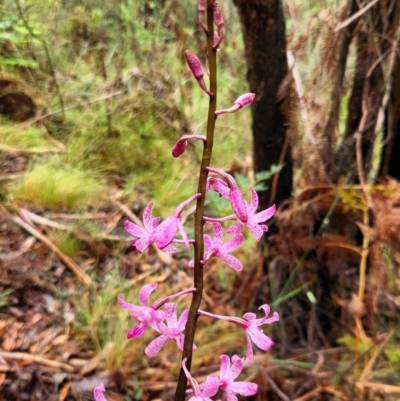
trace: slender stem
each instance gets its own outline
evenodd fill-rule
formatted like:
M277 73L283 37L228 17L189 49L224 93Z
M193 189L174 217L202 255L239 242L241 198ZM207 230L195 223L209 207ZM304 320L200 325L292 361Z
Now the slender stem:
M198 193L201 193L201 197L197 201L195 216L195 242L194 247L195 253L194 257L195 261L194 266L194 285L196 292L193 296L189 311L189 315L185 330L185 338L182 359L187 358L186 367L190 371L192 356L192 352L199 308L202 299L203 287L203 279L204 267L201 263L204 252L203 229L204 222L203 218L204 214L206 187L208 172L205 168L210 165L212 153L216 115L215 117L217 98L216 52L213 48L213 10L211 6L207 7L207 24L209 33L207 37L208 61L210 77L210 90L214 95L210 97L208 115L206 140L204 143L203 153L199 175L198 188ZM181 368L174 401L185 401L187 380L186 376L182 368Z

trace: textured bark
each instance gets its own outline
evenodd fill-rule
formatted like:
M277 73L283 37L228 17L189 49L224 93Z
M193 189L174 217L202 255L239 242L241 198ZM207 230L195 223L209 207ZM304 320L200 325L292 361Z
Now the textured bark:
M367 12L366 19L367 23L360 27L357 39L357 55L356 68L351 95L349 101L349 112L343 141L335 153L334 160L330 175L333 182L337 182L341 176L348 176L357 178L355 143L354 134L361 128L363 165L364 175L368 174L371 164L372 151L376 133L376 125L386 86L385 75L388 71L391 47L397 30L399 21L400 3L396 0L388 0L373 7ZM367 117L364 126L360 128L363 112L363 102L367 111Z
M382 178L388 175L400 181L400 57L397 55L392 75L392 84L389 103L387 109L384 134L384 139L385 145L382 154L382 159L379 174L379 178Z
M286 134L285 120L280 110L280 105L277 99L278 89L288 72L286 53L286 46L285 23L281 0L234 0L239 12L245 44L245 53L248 69L247 78L251 92L256 93L256 100L252 103L254 168L256 172L269 170L272 164L278 164L281 154L285 153L283 159L285 166L280 173L276 194L272 201L278 204L291 196L293 177L291 151L290 146L284 149ZM269 188L260 194L260 204L262 208L269 206L272 189L272 182L268 182Z
M357 25L358 20L357 19L339 33L340 37L340 42L338 56L337 65L333 79L333 84L331 94L332 102L327 123L324 130L323 139L322 155L324 159L326 171L328 172L332 169L333 151L333 145L335 141L335 134L338 124L341 100L343 91L344 81L348 55L351 42L352 42L354 29ZM357 0L348 0L347 11L344 20L350 17L359 10Z

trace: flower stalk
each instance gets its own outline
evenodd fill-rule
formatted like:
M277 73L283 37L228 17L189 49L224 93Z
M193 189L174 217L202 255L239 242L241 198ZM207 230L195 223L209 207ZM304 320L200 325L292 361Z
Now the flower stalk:
M204 252L204 229L203 231L204 221L203 219L204 213L206 188L208 173L207 167L210 167L213 145L216 117L215 113L217 104L217 63L216 58L217 52L214 48L214 28L213 7L208 7L206 11L207 19L207 43L209 75L210 82L209 89L212 94L209 99L206 139L204 143L202 159L199 174L198 187L197 192L202 195L197 200L194 225L195 229L194 258L194 285L196 292L193 296L189 311L188 319L186 324L184 345L182 359L186 358L186 367L190 372L194 339L199 310L203 292L203 287L204 267L202 263ZM185 401L187 379L183 368L181 368L174 400L181 401Z

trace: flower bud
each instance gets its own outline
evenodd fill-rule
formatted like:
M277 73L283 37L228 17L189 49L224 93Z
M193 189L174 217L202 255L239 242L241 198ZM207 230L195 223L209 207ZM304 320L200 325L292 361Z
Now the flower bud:
M220 28L224 26L224 22L222 13L222 9L219 3L215 2L213 10L213 16L214 22L218 28Z
M180 156L185 152L188 142L185 140L178 140L175 144L172 149L172 156L176 158Z
M197 56L188 50L186 50L185 53L186 60L189 67L193 74L197 81L198 80L202 78L203 78L204 72L203 74L203 69L200 61Z
M255 98L255 94L253 93L247 93L240 96L236 100L231 108L227 109L217 110L215 114L217 116L228 113L233 113L239 110L246 105L252 102Z
M216 25L218 29L218 34L219 38L217 43L215 43L215 36L214 39L214 43L213 47L216 51L224 38L225 34L225 30L223 16L221 7L216 1L213 7L213 16L214 22Z
M246 105L250 103L252 103L255 98L255 94L253 93L248 93L241 95L234 103L234 104L239 106L239 108L241 108Z
M213 96L212 92L210 92L207 88L203 78L204 75L202 66L200 61L197 56L188 50L185 51L185 56L189 67L197 81L198 81L199 85L203 91L207 93L209 96Z
M206 141L206 137L201 135L195 134L191 135L184 135L180 138L178 140L175 144L172 149L172 153L173 157L178 157L182 155L185 151L188 143L188 140L196 140L194 139L200 140L204 142Z

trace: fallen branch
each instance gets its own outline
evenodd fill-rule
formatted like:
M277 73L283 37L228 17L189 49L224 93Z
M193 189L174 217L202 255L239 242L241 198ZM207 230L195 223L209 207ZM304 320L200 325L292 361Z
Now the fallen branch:
M0 357L3 357L5 359L21 360L27 362L33 362L67 371L70 372L74 372L74 367L68 364L48 359L37 355L33 355L28 353L16 352L10 352L0 351Z

